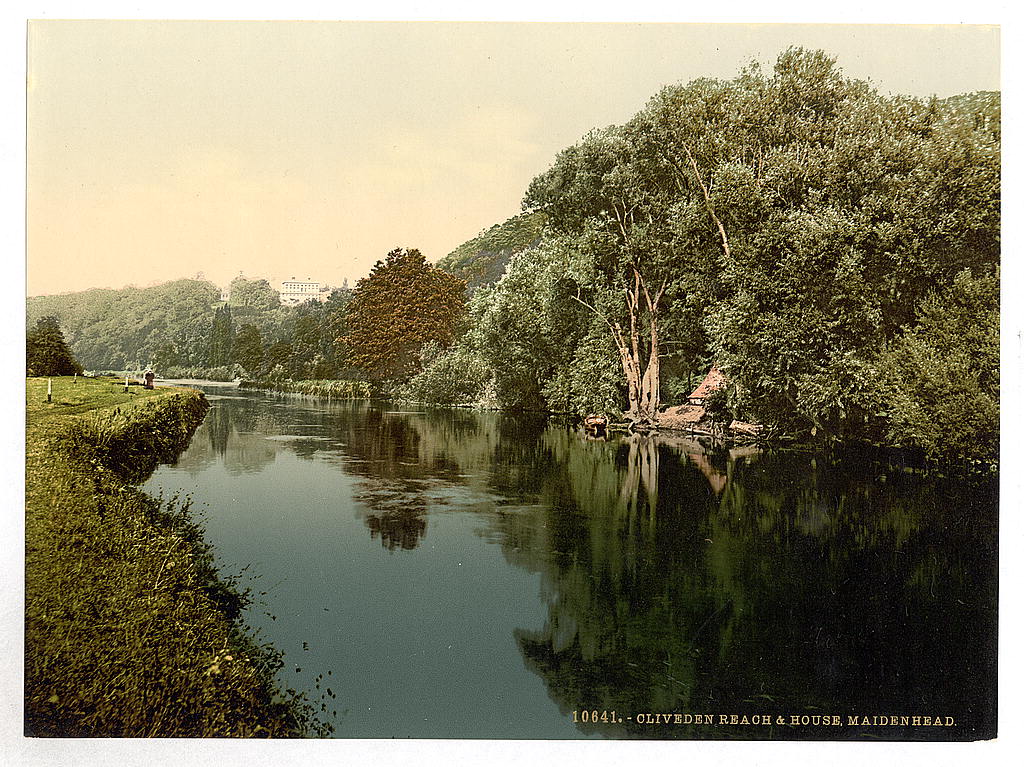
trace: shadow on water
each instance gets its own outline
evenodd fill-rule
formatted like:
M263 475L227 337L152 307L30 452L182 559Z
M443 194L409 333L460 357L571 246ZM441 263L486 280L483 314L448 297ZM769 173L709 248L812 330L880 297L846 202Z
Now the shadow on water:
M306 460L322 461L356 479L353 505L371 538L396 555L420 548L434 514L465 511L474 515L476 540L499 546L507 566L539 577L543 625L513 631L524 670L543 680L548 695L566 717L579 710L616 711L624 722L578 722L579 735L702 738L839 738L960 739L992 737L995 727L997 482L960 480L897 468L884 471L849 457L739 450L710 453L696 443L654 436L588 441L571 429L540 418L453 411L400 412L385 403L315 403L290 397L254 396L215 402L201 433L178 465L194 474L216 459L237 474L261 472L284 450ZM718 724L718 714L841 715L843 727L735 727ZM847 715L921 715L955 718L955 728L846 726ZM711 725L641 725L635 716L646 711L715 714ZM480 604L479 621L502 607ZM437 599L444 600L446 585L437 582Z

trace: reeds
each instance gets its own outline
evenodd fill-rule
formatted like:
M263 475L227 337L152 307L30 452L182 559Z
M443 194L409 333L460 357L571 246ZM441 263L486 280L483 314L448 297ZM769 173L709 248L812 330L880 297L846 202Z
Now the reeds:
M349 400L370 398L372 394L371 385L366 381L343 380L308 380L292 381L243 381L239 384L239 388L271 391L285 393L291 393L327 399Z

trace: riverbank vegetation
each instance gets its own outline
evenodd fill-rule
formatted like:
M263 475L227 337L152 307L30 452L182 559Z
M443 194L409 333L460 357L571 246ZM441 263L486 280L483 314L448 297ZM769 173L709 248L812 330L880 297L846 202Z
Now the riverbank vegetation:
M240 620L248 595L215 572L213 556L184 501L158 502L134 488L160 461L172 460L186 444L208 407L202 394L194 390L145 389L80 377L53 379L52 402L47 402L47 379L27 380L26 493L26 651L25 674L26 732L39 736L104 736L127 737L178 736L288 736L326 733L311 708L295 691L277 691L273 678L281 660L271 647L261 646Z
M372 394L372 387L368 382L351 380L309 380L247 381L243 380L239 384L240 389L260 390L304 395L328 399L337 399L348 400L369 398Z
M99 289L76 293L29 298L27 306L29 326L48 316L57 320L73 353L85 370L134 372L152 369L160 378L173 379L185 378L226 381L241 377L308 378L352 377L353 373L334 341L343 331L344 309L352 294L347 287L336 288L324 303L312 301L300 306L284 306L266 280L249 280L240 276L231 283L228 300L223 302L218 288L204 279L184 279L149 288Z
M785 50L769 71L753 63L729 81L705 78L663 88L627 123L591 132L564 152L524 190L523 213L478 235L432 267L416 250L394 249L352 290L336 290L327 302L280 308L266 281L240 281L227 305L214 309L211 285L181 281L174 290L196 297L191 303L162 293L152 316L132 314L132 359L152 358L160 369L200 371L196 365L260 381L345 379L371 382L375 394L426 402L580 414L603 413L644 428L656 427L667 406L682 405L713 364L727 376L728 388L716 403L718 420L762 424L765 433L828 442L861 442L913 449L935 461L993 461L998 453L1001 95L991 92L927 99L881 95L867 83L846 77L823 51ZM54 308L83 364L90 368L94 346ZM113 339L124 325L91 325L105 329Z

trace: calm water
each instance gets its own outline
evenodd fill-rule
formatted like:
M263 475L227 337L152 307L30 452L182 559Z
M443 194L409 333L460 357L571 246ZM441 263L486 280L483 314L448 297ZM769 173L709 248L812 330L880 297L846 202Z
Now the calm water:
M213 408L176 465L161 467L144 487L153 494L190 494L227 575L240 573L263 602L250 610L249 622L286 655L281 681L326 703L339 737L573 738L583 737L964 739L993 736L995 727L996 483L968 483L806 454L706 453L696 444L665 439L590 441L566 426L538 418L320 401L208 387ZM855 724L847 716L938 716L952 727ZM662 712L690 716L650 725ZM741 724L756 717L772 716L771 725ZM791 715L808 715L807 724L789 725Z

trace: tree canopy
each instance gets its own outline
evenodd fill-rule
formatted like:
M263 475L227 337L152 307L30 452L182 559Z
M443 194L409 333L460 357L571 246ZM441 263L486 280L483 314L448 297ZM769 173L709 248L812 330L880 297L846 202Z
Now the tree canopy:
M334 376L341 371L351 372L344 366L334 340L344 328L343 315L351 290L336 289L325 303L314 302L296 307L283 307L266 280L237 278L233 284L233 300L224 305L214 284L201 280L180 280L142 289L98 290L30 298L27 303L29 325L44 316L55 316L66 334L68 345L86 368L97 370L120 370L153 367L158 375L172 377L214 377L221 381L242 374L254 378L272 374L278 377ZM309 334L297 318L308 314L317 328L316 350L296 343L296 357L289 353L282 358L279 346L270 365L269 347L280 343L290 348L296 331L308 342Z
M466 280L467 287L471 292L480 286L493 284L501 277L513 256L539 243L547 217L542 212L521 214L493 226L461 245L438 262L438 267Z
M186 280L145 290L103 291L30 300L30 318L53 314L67 329L71 346L87 366L235 364L253 376L302 378L346 375L403 385L419 399L440 402L486 401L508 408L623 414L637 425L654 425L663 404L680 404L713 363L727 375L731 389L719 399L716 418L755 420L786 434L875 441L918 448L935 458L994 456L998 440L998 302L1000 238L1000 95L979 92L940 100L881 95L866 83L846 77L826 53L791 47L766 71L752 63L731 80L702 79L664 87L626 124L593 131L560 153L524 192L523 213L473 238L432 268L418 250L394 249L352 290L336 290L329 301L284 308L266 280L235 279L228 309L210 283ZM475 285L467 304L465 278Z
M68 342L80 362L88 369L110 369L143 368L160 359L168 364L202 366L207 364L210 324L220 293L212 283L195 280L179 280L148 288L100 289L76 293L29 298L27 308L30 323L44 316L55 316L65 331Z
M84 371L70 351L56 318L50 316L39 319L27 335L27 376L62 376L80 374Z
M235 334L235 329L230 307L224 306L216 309L211 324L209 337L210 342L208 362L211 367L226 366L232 363L232 350Z
M393 249L383 261L377 262L367 277L358 281L346 314L347 329L341 339L347 347L350 362L376 380L405 380L417 371L419 364L419 352L423 345L432 341L445 346L452 344L465 313L465 281L429 265L420 251L413 249Z
M879 365L880 386L886 415L888 440L894 444L920 446L930 458L947 459L957 457L975 460L990 459L999 434L999 291L997 275L974 276L970 270L963 270L947 287L930 292L919 306L917 323L909 326L890 344Z
M241 326L235 336L232 351L232 361L242 366L246 371L254 373L260 371L264 358L264 345L262 336L254 324L248 323Z
M789 49L782 54L769 74L752 65L731 81L703 79L663 89L626 125L592 133L560 155L553 166L530 185L523 207L545 211L566 252L561 281L607 325L624 361L625 381L640 380L635 364L683 354L706 365L714 358L738 387L741 406L753 417L795 428L856 437L877 436L888 411L881 407L878 371L883 353L920 320L928 295L946 289L966 268L981 279L994 274L999 255L999 96L988 92L941 101L881 96L864 83L846 78L823 52ZM953 341L960 348L993 341L965 335Z
M243 308L268 311L277 309L280 304L280 295L278 291L274 290L266 279L249 280L239 275L230 283L229 292L229 303L234 309Z

